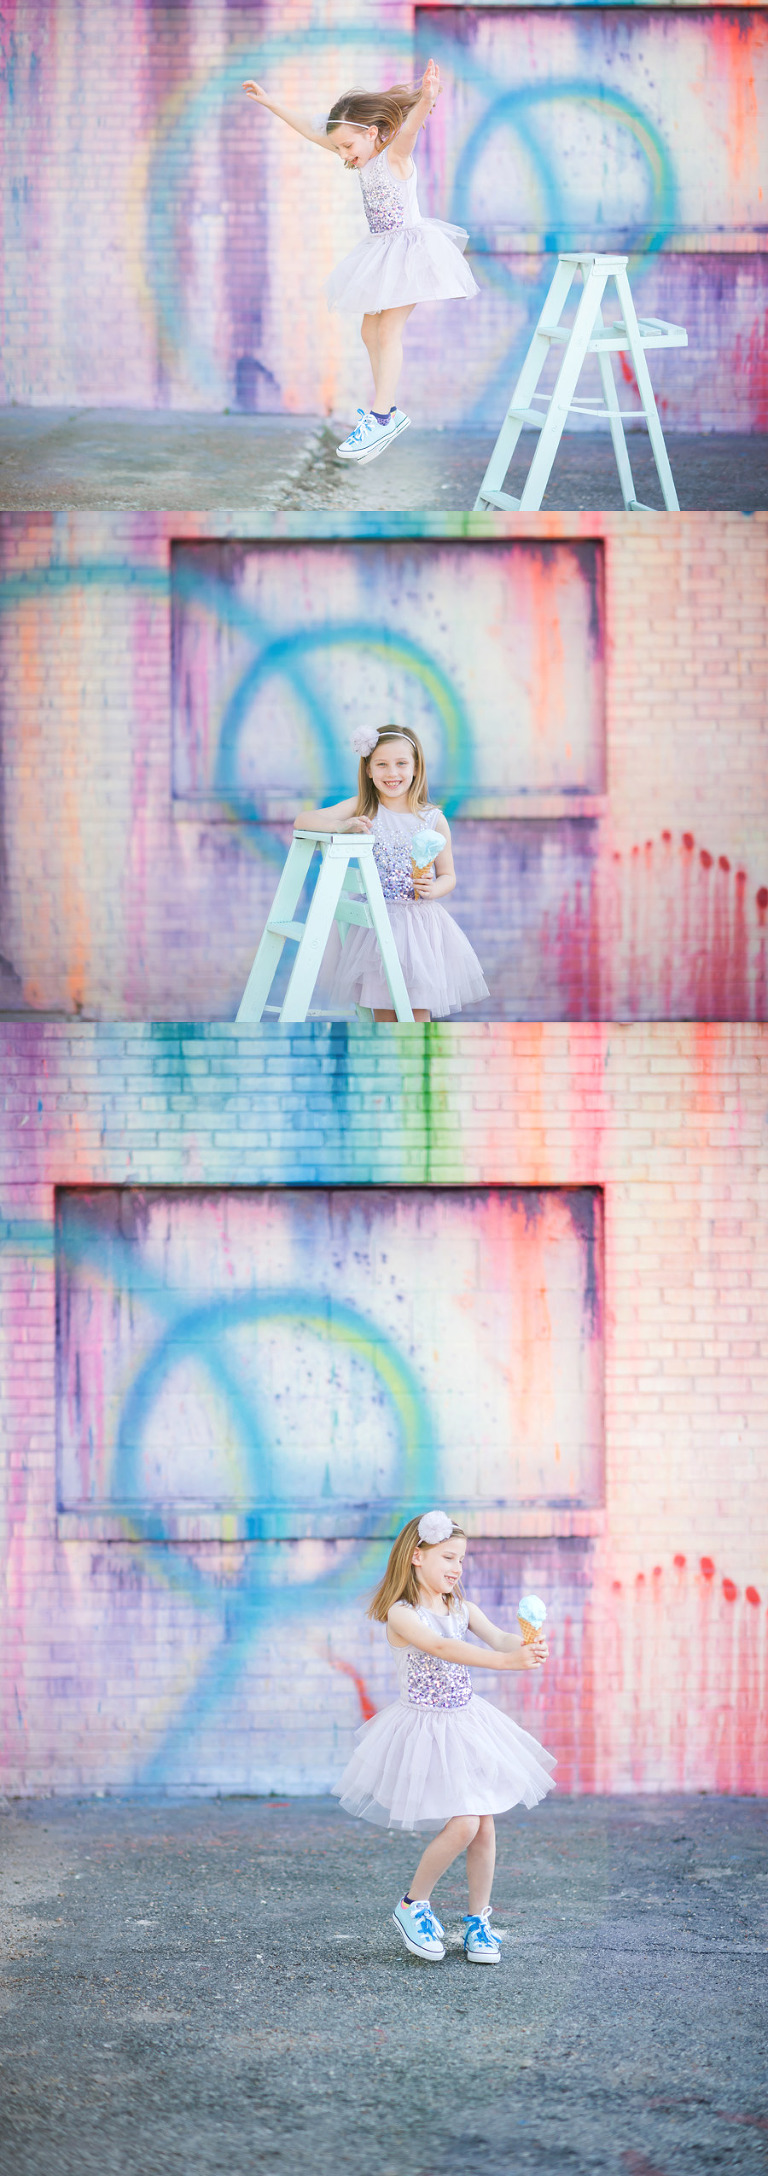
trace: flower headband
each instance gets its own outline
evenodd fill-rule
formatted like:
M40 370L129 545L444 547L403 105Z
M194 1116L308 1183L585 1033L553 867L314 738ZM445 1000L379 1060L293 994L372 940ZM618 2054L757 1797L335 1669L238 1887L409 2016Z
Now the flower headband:
M456 1524L445 1513L438 1510L432 1510L421 1517L418 1523L418 1534L419 1540L431 1545L450 1539Z
M379 730L364 725L355 729L351 737L351 747L363 759L367 758L374 750L382 736ZM383 729L385 734L389 732L394 737L405 737L410 743L416 750L416 743L412 734L408 730L398 727Z

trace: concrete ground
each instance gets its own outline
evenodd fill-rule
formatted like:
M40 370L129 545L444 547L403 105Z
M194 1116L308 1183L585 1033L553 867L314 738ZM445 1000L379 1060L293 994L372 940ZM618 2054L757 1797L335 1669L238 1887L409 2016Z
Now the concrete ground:
M495 431L463 429L429 431L413 426L387 453L360 469L340 464L334 454L343 429L306 418L158 412L8 408L0 411L0 508L7 510L105 509L304 511L466 511L472 509L496 435ZM682 510L754 510L768 508L768 437L670 434L667 443ZM606 433L570 435L561 443L544 503L544 510L622 510L612 446ZM663 502L644 430L631 434L631 455L639 499L659 509ZM518 495L534 443L529 432L506 488Z
M459 1946L462 1879L449 1874L435 1898L450 1940L445 1962L431 1967L406 1955L389 1914L414 1866L415 1844L345 1820L330 1799L8 1804L0 1822L3 2071L0 2164L4 2176L237 2176L253 2171L365 2176L682 2176L764 2171L768 2157L765 1802L683 1799L557 1800L501 1821L496 1907L510 1935L499 1967L469 1968Z

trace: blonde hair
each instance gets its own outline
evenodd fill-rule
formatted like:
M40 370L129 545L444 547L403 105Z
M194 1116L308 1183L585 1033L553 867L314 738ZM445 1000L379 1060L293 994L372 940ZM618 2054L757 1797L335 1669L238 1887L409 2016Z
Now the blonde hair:
M386 1622L390 1608L400 1600L417 1607L421 1599L413 1558L416 1548L426 1554L430 1547L443 1545L426 1543L419 1538L419 1516L411 1519L397 1537L392 1547L385 1572L373 1596L367 1612L368 1617L379 1622ZM455 1599L463 1597L461 1583L457 1582L452 1592L443 1594L443 1599L450 1608ZM464 1531L457 1522L453 1522L453 1534L466 1539Z
M395 137L422 95L422 85L396 84L385 92L369 93L353 89L339 98L331 109L326 122L326 136L346 123L365 128L376 126L379 149L384 149Z
M417 814L430 806L428 783L424 756L420 741L412 729L404 729L394 724L387 724L379 733L375 746L366 757L360 759L358 778L358 796L355 814L359 816L375 817L379 804L379 795L367 769L371 758L382 744L393 739L404 738L414 752L414 775L407 792L407 807L413 813Z

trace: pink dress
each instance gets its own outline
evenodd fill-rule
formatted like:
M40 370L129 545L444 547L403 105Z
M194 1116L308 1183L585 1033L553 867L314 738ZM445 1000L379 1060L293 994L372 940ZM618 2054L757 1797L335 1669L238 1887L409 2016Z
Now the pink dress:
M415 163L411 161L411 174L403 181L392 172L386 149L358 170L369 233L334 269L325 287L330 308L364 314L417 302L467 298L480 292L463 254L468 238L467 231L441 221L422 218L418 204Z
M439 1829L454 1815L500 1814L518 1804L533 1807L554 1787L550 1775L557 1762L534 1738L486 1700L473 1693L470 1669L415 1648L394 1648L401 1696L358 1730L356 1748L334 1792L347 1812L381 1826L412 1831ZM459 1600L448 1619L419 1606L413 1614L444 1638L464 1639L469 1625L465 1601Z
M473 947L441 902L417 899L412 879L410 841L416 830L432 827L439 812L434 806L415 814L389 811L380 804L372 825L374 855L411 1006L440 1017L488 998L489 990ZM328 944L322 974L324 994L332 1007L362 1006L390 1010L392 1003L374 930L352 926L342 948L336 927Z

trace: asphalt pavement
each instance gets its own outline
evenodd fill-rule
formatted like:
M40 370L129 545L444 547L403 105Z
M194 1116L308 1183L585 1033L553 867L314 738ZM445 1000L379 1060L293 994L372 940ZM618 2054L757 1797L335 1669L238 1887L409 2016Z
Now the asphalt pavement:
M502 1819L495 1916L509 1930L500 1966L469 1967L461 1951L462 1876L452 1870L434 1897L450 1943L444 1962L431 1966L407 1956L389 1916L417 1857L417 1843L346 1820L332 1800L12 1802L0 1816L0 1900L2 2095L0 2166L4 2176L282 2176L565 2176L757 2176L768 2163L767 2019L768 1867L765 1802L694 1797L571 1800L555 1796L538 1809Z
M116 510L387 511L471 511L497 434L494 428L421 429L416 423L382 455L360 467L337 461L336 448L350 419L329 423L312 417L222 415L137 410L0 409L0 508L7 510ZM691 435L669 432L666 442L682 510L758 510L768 508L768 436ZM545 511L622 510L612 446L607 433L573 433L562 440L542 507ZM654 509L663 505L645 430L630 433L630 449L638 498ZM530 432L523 440L506 488L518 496L533 444Z

